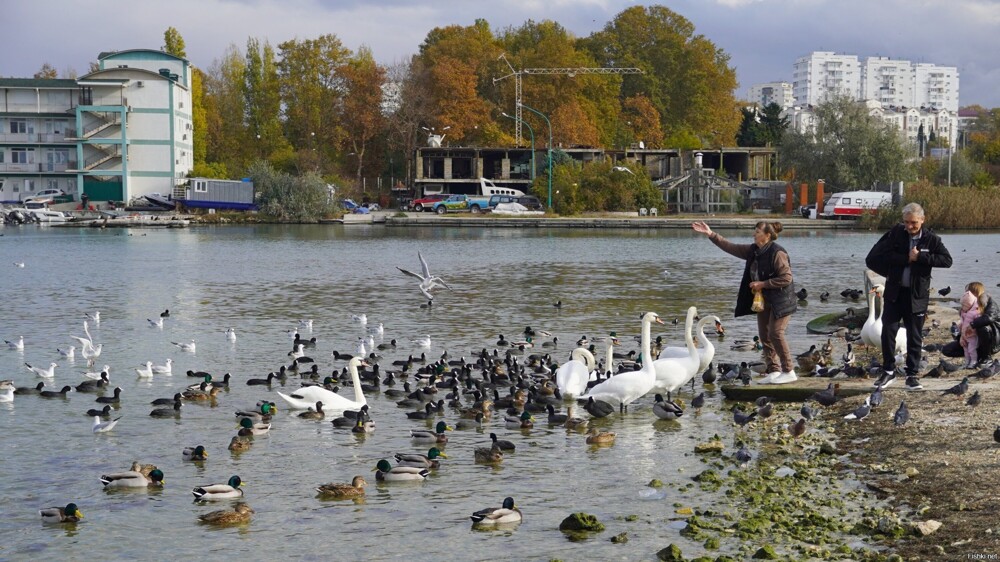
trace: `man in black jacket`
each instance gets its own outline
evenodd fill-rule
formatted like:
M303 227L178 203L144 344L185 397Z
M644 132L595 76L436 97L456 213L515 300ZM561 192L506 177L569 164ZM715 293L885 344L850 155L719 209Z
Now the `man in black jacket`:
M907 345L905 366L906 388L910 390L919 390L923 388L918 379L918 366L921 355L923 326L928 306L932 267L951 268L952 258L939 237L928 229L922 228L925 218L923 209L919 204L909 203L902 210L903 222L891 228L873 247L866 258L867 267L886 278L883 307L881 341L884 372L874 385L884 387L894 382L896 369L895 350L895 338L901 323L907 331Z

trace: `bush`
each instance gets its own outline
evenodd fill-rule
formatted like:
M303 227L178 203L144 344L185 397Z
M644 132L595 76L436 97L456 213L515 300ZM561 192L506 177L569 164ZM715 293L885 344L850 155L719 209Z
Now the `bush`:
M250 166L249 175L253 180L257 194L257 201L260 213L268 218L283 222L315 222L319 219L338 213L339 209L329 198L325 181L312 171L302 176L295 176L274 170L268 162L260 161Z

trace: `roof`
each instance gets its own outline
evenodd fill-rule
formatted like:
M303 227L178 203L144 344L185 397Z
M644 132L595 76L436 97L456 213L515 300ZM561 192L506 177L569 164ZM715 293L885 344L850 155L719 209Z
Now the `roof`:
M73 79L49 79L27 78L0 78L0 87L15 88L77 88L77 81Z
M145 56L142 58L149 59L159 58L166 60L176 60L188 62L188 60L165 52L157 49L125 49L127 50L102 52L98 56L98 60L111 59L122 57L123 58L133 58L128 55L140 53L144 55L157 55L155 56Z

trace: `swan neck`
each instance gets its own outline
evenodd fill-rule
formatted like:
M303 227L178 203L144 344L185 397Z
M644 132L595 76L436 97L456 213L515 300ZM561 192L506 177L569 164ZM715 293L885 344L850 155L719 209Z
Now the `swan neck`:
M349 372L351 375L355 393L355 402L362 404L366 404L367 402L362 390L360 378L358 371L357 366L352 363L348 365Z

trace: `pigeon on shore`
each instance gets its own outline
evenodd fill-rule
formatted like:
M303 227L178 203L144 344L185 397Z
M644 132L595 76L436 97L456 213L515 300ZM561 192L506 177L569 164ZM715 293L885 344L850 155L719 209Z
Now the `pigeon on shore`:
M961 382L957 384L946 390L942 391L942 395L949 394L955 395L956 397L960 397L964 395L968 389L969 385L969 377L964 377Z
M905 403L905 401L901 401L900 405L894 415L894 424L896 427L900 427L906 424L910 417L910 413Z
M865 402L860 406L853 412L844 416L844 419L853 420L861 420L868 416L872 409L871 402L871 396L865 398Z

